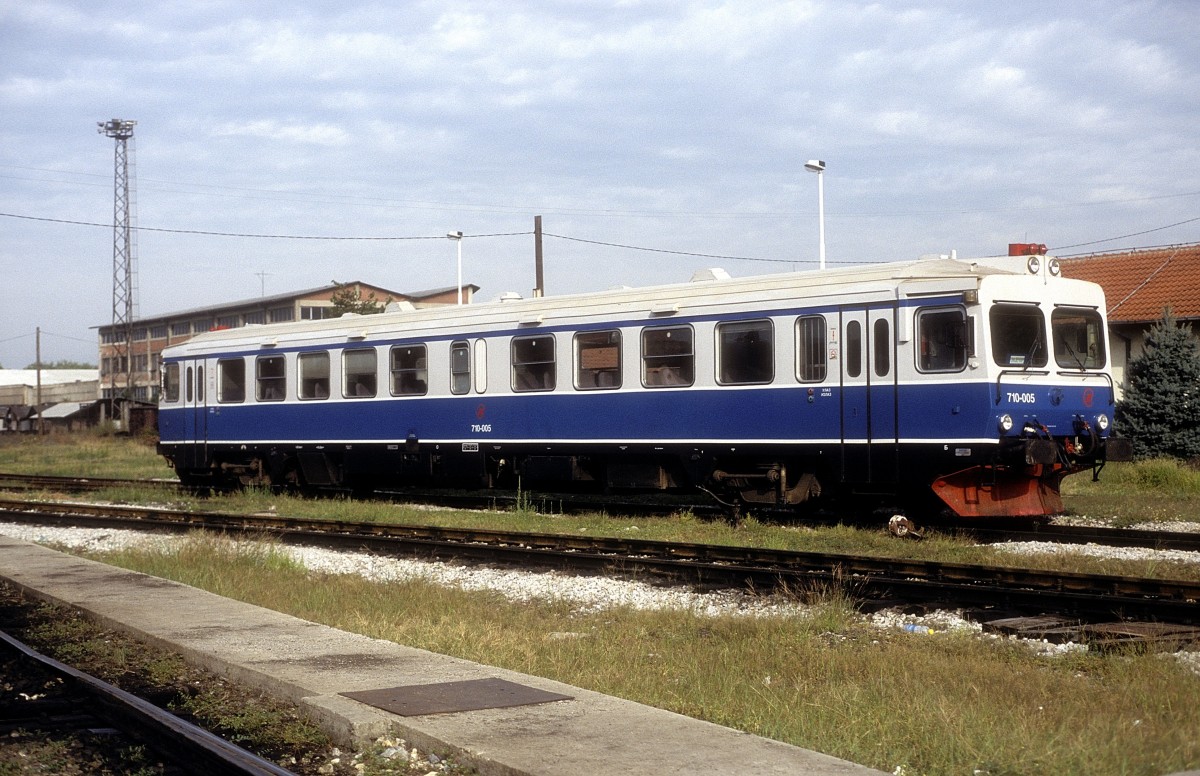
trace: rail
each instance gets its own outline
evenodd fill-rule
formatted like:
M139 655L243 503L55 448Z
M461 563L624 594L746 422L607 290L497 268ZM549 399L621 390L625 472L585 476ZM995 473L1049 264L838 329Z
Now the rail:
M858 599L890 599L962 606L1002 607L1092 619L1110 617L1180 623L1200 623L1200 582L1034 570L1010 567L732 546L425 526L408 526L271 516L187 512L163 508L0 501L0 515L26 522L47 521L120 527L194 529L276 536L283 541L365 550L382 554L458 559L590 573L618 570L705 586L799 591L841 589Z
M144 742L161 757L188 774L224 776L295 776L292 772L247 751L154 705L143 699L36 651L7 633L0 631L0 644L53 675L61 677L90 700L88 708L134 738Z

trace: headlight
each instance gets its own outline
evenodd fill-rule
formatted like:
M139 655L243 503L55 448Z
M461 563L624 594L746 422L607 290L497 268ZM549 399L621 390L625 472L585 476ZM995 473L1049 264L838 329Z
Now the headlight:
M1096 427L1102 432L1106 431L1109 427L1110 421L1106 414L1100 413L1096 419Z
M998 422L999 430L1003 433L1007 433L1012 430L1014 423L1013 419L1010 414L1005 413L999 417Z

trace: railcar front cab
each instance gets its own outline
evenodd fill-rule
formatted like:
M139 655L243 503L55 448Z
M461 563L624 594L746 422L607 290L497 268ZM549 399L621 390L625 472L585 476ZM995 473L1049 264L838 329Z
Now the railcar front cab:
M998 445L991 460L939 478L932 484L935 492L960 518L1043 517L1063 512L1060 485L1064 477L1091 468L1094 481L1107 461L1132 460L1131 440L1109 436L1116 396L1109 366L1106 324L1101 290L1096 286L1062 278L1058 260L1039 254L1009 261L1024 260L1028 274L1042 278L1041 291L1030 298L1028 283L1022 292L1011 276L985 276L976 292L967 291L967 302L978 302L984 321L985 352L977 354L986 358Z

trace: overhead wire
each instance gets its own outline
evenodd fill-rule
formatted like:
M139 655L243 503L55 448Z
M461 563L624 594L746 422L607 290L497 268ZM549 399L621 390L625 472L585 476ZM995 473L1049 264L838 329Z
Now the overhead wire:
M255 233L156 227L133 225L130 229L144 232L254 239L294 240L299 241L392 242L447 239L444 235L382 236L342 235L306 235ZM641 246L543 232L543 236L573 242L645 252L723 260L787 264L803 263L798 260L734 255L715 254ZM1156 232L1200 221L1200 216L1158 227L1091 241L1056 247L1050 249L1056 252L1068 249L1113 242ZM112 224L0 212L0 217L69 225L110 228ZM473 234L463 234L464 238L474 239L531 235L533 231L517 231ZM848 264L872 262L843 260L833 263Z

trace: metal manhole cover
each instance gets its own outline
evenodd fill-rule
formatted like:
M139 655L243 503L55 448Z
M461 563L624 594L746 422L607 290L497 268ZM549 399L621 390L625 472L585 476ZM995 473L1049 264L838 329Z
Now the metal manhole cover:
M492 678L420 685L403 686L385 689L339 693L344 696L401 716L413 716L537 704L563 700L571 700L572 696L557 694L499 679Z

